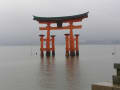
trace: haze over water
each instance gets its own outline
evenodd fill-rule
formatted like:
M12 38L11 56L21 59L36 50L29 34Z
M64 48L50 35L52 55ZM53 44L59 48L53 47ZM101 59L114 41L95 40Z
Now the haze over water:
M91 90L91 86L93 83L100 82L108 81L111 82L112 80L112 75L116 73L113 67L113 63L118 62L119 62L120 56L119 58L120 50L120 46L118 45L80 45L80 56L78 57L70 58L66 58L64 53L65 47L64 45L57 45L56 48L56 55L57 56L48 58L44 57L45 58L40 58L39 53L39 46L1 46L0 49L1 56L0 57L0 90ZM115 55L112 55L112 52L115 52ZM38 51L37 55L34 53Z

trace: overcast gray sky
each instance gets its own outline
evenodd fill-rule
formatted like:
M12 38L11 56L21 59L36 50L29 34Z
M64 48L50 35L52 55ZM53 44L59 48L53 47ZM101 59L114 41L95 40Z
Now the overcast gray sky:
M89 17L82 22L83 28L80 30L79 31L75 30L75 33L80 33L80 39L81 41L90 40L119 40L120 36L120 0L0 0L0 44L26 44L39 43L39 39L38 34L40 33L38 27L39 29L39 24L35 21L31 20L33 19L32 15L43 16L62 16L79 14L89 11ZM58 42L59 39L61 41L59 42L64 42L64 34L66 31L59 31L55 32L51 32L54 33L58 36L56 38Z

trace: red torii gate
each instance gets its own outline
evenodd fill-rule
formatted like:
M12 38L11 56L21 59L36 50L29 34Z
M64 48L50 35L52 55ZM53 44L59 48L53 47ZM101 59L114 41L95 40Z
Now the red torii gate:
M62 30L69 29L70 31L70 33L69 34L65 34L66 40L66 56L69 56L69 50L70 52L70 56L75 56L75 50L76 52L77 57L79 54L79 44L78 40L79 42L78 37L80 35L76 34L75 37L77 38L74 38L73 31L73 29L79 29L83 26L81 25L73 25L74 22L78 22L83 21L81 20L88 17L88 12L85 13L81 14L72 16L56 17L41 17L33 16L33 19L39 22L39 24L44 24L48 25L46 27L42 27L42 26L38 29L43 30L47 30L47 35L46 39L44 39L44 35L40 34L42 35L38 35L40 36L41 48L40 46L41 56L44 56L44 52L42 51L46 51L46 56L50 56L50 52L52 51L52 56L55 56L55 35L51 35L50 37L50 30ZM69 25L67 26L63 26L62 24L64 23L69 23ZM43 47L43 42L45 41L46 43L46 48ZM57 27L52 27L51 24L57 24ZM50 48L50 41L52 41L52 48ZM74 41L76 41L76 48L74 45Z

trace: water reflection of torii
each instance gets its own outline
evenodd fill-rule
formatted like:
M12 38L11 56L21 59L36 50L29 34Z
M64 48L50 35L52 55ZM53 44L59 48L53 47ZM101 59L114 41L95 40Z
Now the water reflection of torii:
M80 80L79 79L80 75L78 74L80 74L79 67L79 57L68 57L70 58L66 58L66 79L67 83L68 87L67 85L68 90L79 90L80 88Z
M59 88L62 90L79 90L80 88L80 84L79 75L80 77L79 73L80 75L79 66L79 57L68 57L64 59L66 59L65 61L65 68L61 71L57 70L57 65L56 67L57 62L56 64L55 59L54 57L51 57L47 58L41 58L40 61L41 59L40 68L40 87L46 90L57 90ZM62 77L58 77L60 76L56 74L58 74L59 71L59 74L62 73L62 75L59 75ZM62 85L59 84L63 83L62 84ZM64 67L64 66L60 66L63 67ZM62 83L61 81L62 79Z
M40 86L43 88L49 88L55 90L56 86L55 83L56 85L56 76L55 71L56 73L55 69L56 71L55 67L55 63L54 65L55 58L53 57L48 57L46 58L41 58L40 69L40 78L41 76L40 82Z

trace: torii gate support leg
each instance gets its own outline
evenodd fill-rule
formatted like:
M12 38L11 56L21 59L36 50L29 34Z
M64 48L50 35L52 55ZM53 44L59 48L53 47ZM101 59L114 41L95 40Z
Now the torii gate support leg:
M79 56L79 37L78 39L79 35L80 34L75 34L76 38L75 41L76 39L76 56Z
M65 56L69 56L69 34L63 34L65 35L66 43L66 52Z
M52 56L55 56L55 35L51 35L52 39L51 38L52 42Z
M40 44L41 48L40 46L40 56L43 57L44 55L43 44L44 40L43 36L44 38L44 35L39 35L40 37L41 46Z

